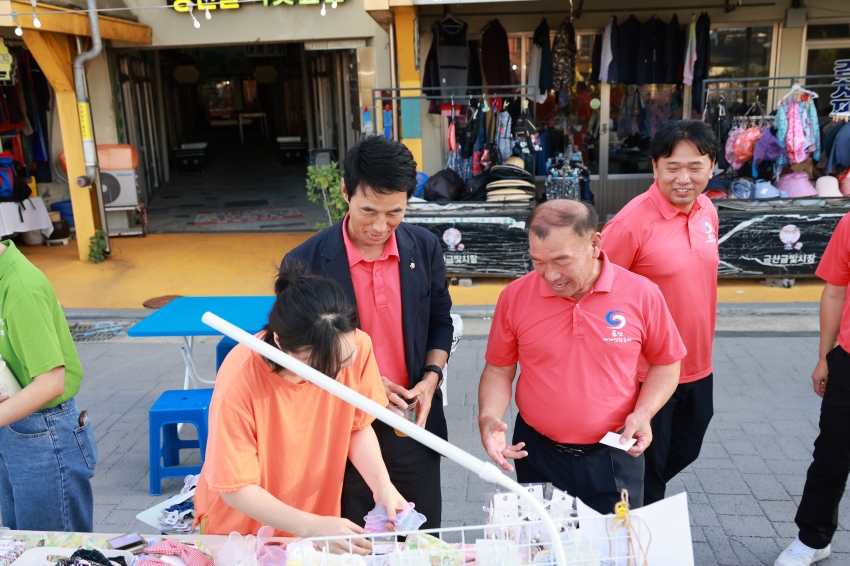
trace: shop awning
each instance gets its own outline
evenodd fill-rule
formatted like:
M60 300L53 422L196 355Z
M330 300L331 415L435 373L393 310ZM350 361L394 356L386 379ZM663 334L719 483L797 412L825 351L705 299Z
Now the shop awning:
M5 0L0 0L0 14L18 13L16 24L10 15L0 16L0 27L16 27L19 23L23 29L38 29L42 32L50 32L78 36L90 36L91 34L87 11L75 10L39 3L36 9L39 13L41 27L37 28L33 25L32 6L29 2L24 2ZM122 19L105 16L99 16L100 30L102 39L127 41L132 43L149 45L151 41L151 28L146 25Z

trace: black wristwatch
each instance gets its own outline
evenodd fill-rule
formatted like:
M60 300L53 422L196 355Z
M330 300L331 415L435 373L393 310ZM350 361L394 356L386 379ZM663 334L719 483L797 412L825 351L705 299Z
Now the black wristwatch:
M428 365L423 370L423 377L425 373L433 372L438 375L438 380L437 389L442 385L444 379L442 370L439 366L435 365Z

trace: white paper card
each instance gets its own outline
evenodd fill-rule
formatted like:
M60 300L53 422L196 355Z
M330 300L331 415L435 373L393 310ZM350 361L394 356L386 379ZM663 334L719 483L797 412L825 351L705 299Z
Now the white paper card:
M621 444L620 441L621 435L617 433L612 432L608 432L600 441L600 443L612 447L620 449L626 451L632 447L636 443L637 439L633 438L625 444Z

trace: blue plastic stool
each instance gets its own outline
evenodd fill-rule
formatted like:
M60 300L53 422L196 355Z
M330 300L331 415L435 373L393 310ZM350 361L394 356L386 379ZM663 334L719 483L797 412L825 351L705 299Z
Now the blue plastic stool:
M161 495L161 479L170 478L179 478L200 473L201 466L180 466L180 449L199 448L202 464L204 460L208 433L208 415L213 389L198 389L196 390L171 390L163 392L149 411L150 490L150 495ZM181 440L178 435L178 423L191 423L197 428L198 440Z
M216 374L217 374L227 354L239 343L227 336L224 336L216 347Z

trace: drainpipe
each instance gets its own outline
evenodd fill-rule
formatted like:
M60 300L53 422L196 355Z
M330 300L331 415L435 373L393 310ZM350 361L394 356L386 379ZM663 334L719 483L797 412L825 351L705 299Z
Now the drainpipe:
M97 58L102 51L102 41L100 32L95 0L87 0L87 9L90 23L92 44L91 49L81 53L80 40L78 36L78 55L73 62L73 69L75 88L78 107L86 171L85 177L79 177L76 182L79 187L93 186L96 196L101 229L108 234L105 209L92 122L90 105L88 99L84 64ZM106 236L106 253L110 252L111 248L108 236Z

